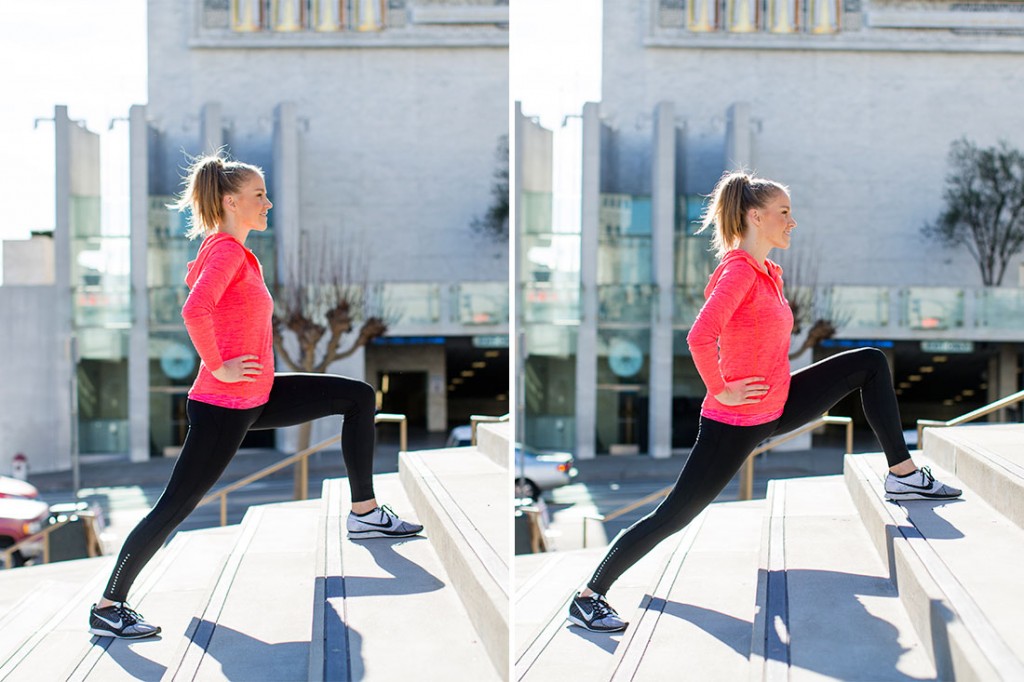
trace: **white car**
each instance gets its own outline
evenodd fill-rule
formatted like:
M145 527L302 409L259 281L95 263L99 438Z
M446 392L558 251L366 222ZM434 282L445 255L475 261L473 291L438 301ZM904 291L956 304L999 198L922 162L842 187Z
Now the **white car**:
M566 452L540 452L516 443L515 455L516 498L539 499L542 492L569 484L578 473L574 465L573 454Z

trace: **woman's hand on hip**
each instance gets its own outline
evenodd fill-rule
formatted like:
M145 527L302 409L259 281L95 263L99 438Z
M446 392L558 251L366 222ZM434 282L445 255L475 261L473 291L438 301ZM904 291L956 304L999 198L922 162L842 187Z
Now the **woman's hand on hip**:
M736 406L761 402L769 389L764 377L748 377L726 383L725 389L714 397L719 403L729 406Z
M220 368L211 372L214 377L223 383L255 382L255 377L261 374L263 366L258 362L259 358L257 355L244 355L225 361Z

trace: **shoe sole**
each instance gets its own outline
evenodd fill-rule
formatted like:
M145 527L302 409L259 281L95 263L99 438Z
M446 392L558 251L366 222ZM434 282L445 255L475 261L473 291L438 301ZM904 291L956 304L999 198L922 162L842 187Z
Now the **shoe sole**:
M420 535L422 531L409 532L403 533L387 533L379 531L374 531L358 532L354 533L350 531L347 535L347 538L351 540L371 539L380 538L403 538L416 536Z
M609 632L617 632L625 630L628 627L628 623L624 623L621 627L613 628L597 628L588 624L585 622L571 615L566 617L570 623L578 626L592 632L604 633Z
M890 493L886 492L885 499L892 501L915 500L946 500L959 499L962 495L942 495L938 494L932 495L925 493Z
M94 635L102 637L109 637L123 639L140 639L157 635L161 632L160 627L150 633L130 635L117 633L108 630L104 630L96 628L90 628L89 632Z

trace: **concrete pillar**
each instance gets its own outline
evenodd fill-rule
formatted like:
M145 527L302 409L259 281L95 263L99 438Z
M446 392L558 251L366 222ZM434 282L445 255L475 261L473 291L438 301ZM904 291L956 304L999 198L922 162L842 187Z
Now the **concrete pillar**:
M649 411L649 454L655 458L671 457L673 378L673 330L674 276L676 157L676 135L674 108L672 102L660 102L654 112L652 167L652 271L656 294L652 308L650 360Z
M516 350L514 358L510 358L515 364L513 391L512 396L514 415L515 442L525 443L525 395L524 391L525 361L525 334L523 322L523 288L525 277L522 268L521 252L524 232L524 218L522 210L522 197L526 148L526 119L522 112L521 102L517 101L515 107L513 138L514 144L512 162L514 166L514 186L516 190L513 199L514 232L516 239L510 241L516 246L513 252L513 282L515 318L513 328L516 339L514 346Z
M200 119L200 141L201 153L215 153L225 144L222 111L222 105L218 102L208 102L202 107Z
M601 126L598 103L584 104L582 136L580 301L580 322L577 341L576 384L576 458L589 459L596 457L597 324L598 320L597 266L600 197L601 149Z
M55 382L54 391L56 398L54 413L57 434L58 451L54 460L54 470L66 470L71 466L72 436L72 380L75 369L72 336L73 331L71 278L71 241L72 139L71 127L76 124L69 119L67 107L59 104L54 110L55 138L55 227L53 236L55 276L55 311L57 335L52 341L54 345Z
M749 103L743 102L737 102L730 106L727 113L726 150L726 169L751 169L753 164L752 153L751 108Z
M289 258L298 253L300 238L299 144L297 107L293 102L282 102L275 109L274 116L272 185L269 189L274 207L270 213L277 249L277 278L284 281L289 276L287 268Z
M130 199L130 270L133 322L129 339L128 376L129 422L129 448L131 462L147 461L150 454L148 279L147 269L149 225L148 221L149 199L148 137L149 131L145 105L133 105L129 111Z

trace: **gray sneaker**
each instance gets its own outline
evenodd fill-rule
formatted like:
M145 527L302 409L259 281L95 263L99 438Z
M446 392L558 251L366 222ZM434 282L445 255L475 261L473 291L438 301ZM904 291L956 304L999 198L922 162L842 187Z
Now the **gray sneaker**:
M570 605L567 618L569 622L594 632L615 632L624 630L628 624L621 619L617 613L605 600L603 596L597 594L593 594L587 597L582 597L577 592Z
M905 476L898 477L890 472L886 477L884 485L886 499L896 501L912 499L939 500L959 498L963 494L961 490L937 481L932 474L929 467L925 466Z
M121 602L108 607L98 608L93 604L90 613L90 633L99 636L106 636L127 639L136 639L152 636L160 633L161 628L145 622L144 618L125 603Z
M357 515L350 512L347 521L348 539L391 538L409 537L419 534L424 526L401 520L388 506L382 505L363 515Z

